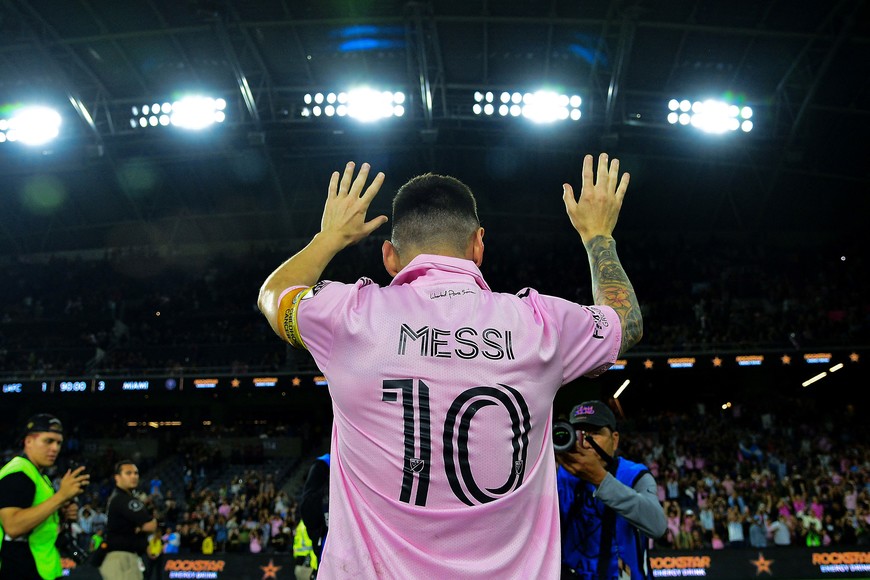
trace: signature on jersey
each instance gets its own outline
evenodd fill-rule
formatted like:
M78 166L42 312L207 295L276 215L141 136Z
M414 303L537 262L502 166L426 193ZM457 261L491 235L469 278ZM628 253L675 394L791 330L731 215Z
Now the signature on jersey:
M463 289L459 290L445 290L440 292L436 292L430 293L430 299L434 300L435 299L447 297L448 298L452 298L468 294L475 294L475 292L471 290L467 289Z

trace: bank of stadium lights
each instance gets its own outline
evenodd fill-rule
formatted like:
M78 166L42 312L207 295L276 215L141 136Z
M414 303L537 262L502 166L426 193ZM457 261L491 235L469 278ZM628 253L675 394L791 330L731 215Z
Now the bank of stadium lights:
M754 124L752 120L753 112L752 108L748 106L739 106L716 100L695 101L671 99L668 104L669 111L667 119L670 124L690 125L706 133L719 134L740 130L744 132L750 132L753 128Z
M42 106L28 106L19 108L6 117L0 117L0 143L9 142L17 142L31 146L40 146L58 137L62 120L60 115L56 110Z
M221 123L225 121L226 115L225 111L227 104L224 99L201 96L188 96L173 102L158 102L131 107L132 116L129 122L132 128L145 128L171 125L177 127L189 130L199 130L204 129L216 123Z
M362 122L372 122L392 117L402 117L405 113L405 102L406 98L404 92L379 91L366 87L360 87L347 92L311 93L305 94L303 98L304 105L300 112L302 117L350 117Z
M559 94L552 91L541 90L533 93L508 92L504 91L497 94L491 91L483 92L477 90L474 94L474 102L472 110L476 116L523 117L540 124L569 120L576 121L580 120L582 99L579 95L571 95Z

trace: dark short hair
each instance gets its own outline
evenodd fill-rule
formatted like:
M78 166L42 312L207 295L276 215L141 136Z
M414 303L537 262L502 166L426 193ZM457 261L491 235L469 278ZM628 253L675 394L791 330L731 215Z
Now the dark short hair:
M424 248L428 246L441 245L451 246L460 251L464 251L470 238L480 226L475 198L469 187L457 179L452 177L428 173L413 178L400 188L393 199L392 234L392 243L401 251L402 246L415 245Z
M116 475L121 473L122 467L125 465L131 465L136 466L136 463L133 461L128 459L124 459L117 462L114 467L114 472Z

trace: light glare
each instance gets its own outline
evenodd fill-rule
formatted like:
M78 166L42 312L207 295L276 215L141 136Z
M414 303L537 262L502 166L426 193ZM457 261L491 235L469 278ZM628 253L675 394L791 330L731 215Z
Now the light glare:
M393 96L391 92L379 92L367 87L355 88L348 93L348 115L362 122L372 122L383 118L390 117L394 111L392 104Z
M17 140L27 145L34 146L45 144L58 136L62 120L60 114L53 109L41 106L33 106L21 109L13 114L9 121L9 126L7 137L10 141Z
M180 128L191 130L201 130L219 121L219 116L215 114L218 110L217 103L214 98L199 96L187 96L177 101L172 104L172 113L170 117L171 124Z

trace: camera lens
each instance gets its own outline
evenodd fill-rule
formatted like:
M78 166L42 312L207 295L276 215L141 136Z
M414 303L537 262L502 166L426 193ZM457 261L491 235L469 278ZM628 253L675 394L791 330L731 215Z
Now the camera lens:
M574 448L576 441L576 436L574 428L570 423L563 421L558 421L553 424L553 439L554 449L558 452L570 451Z

